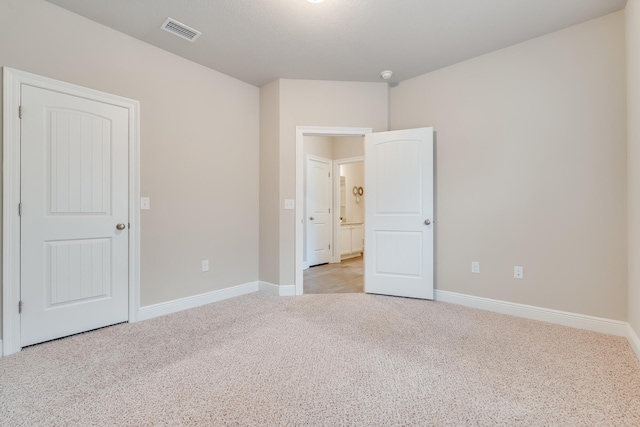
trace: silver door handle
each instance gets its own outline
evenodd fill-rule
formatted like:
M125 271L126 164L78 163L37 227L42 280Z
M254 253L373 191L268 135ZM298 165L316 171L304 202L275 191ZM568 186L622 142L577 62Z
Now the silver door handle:
M126 225L122 223L120 223L116 225L116 229L119 230L124 230L126 227Z
M312 222L315 218L313 216L309 218Z
M428 225L432 224L431 223L430 219L426 219L424 222L424 224L428 226Z

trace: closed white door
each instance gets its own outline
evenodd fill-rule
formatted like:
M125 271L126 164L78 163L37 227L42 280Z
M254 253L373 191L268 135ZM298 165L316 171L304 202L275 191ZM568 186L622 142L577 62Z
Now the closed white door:
M365 216L365 292L426 299L433 299L433 262L434 258L433 213L433 128L422 128L369 134L365 136L365 186L367 193Z
M331 215L331 161L321 159L308 157L307 162L307 205L306 232L307 240L306 244L307 250L307 262L309 266L313 266L330 262L331 258L331 242L332 238Z
M21 317L21 345L25 346L128 320L128 172L129 117L127 109L109 104L23 84L21 90L22 117L21 124L21 287L22 312Z

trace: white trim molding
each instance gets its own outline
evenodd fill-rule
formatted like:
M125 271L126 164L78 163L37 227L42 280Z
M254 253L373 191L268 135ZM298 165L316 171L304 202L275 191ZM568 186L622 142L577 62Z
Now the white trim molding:
M503 314L513 315L518 317L541 321L559 325L577 328L626 338L630 346L640 361L640 337L628 322L609 319L551 309L503 301L439 290L435 290L435 300Z
M628 333L629 327L627 322L562 311L527 305L462 294L440 290L435 290L435 300L484 310L499 313L571 327L618 336L628 337Z
M627 332L626 336L629 343L639 360L640 360L640 339L637 334L635 330L633 328L628 322L627 325Z
M267 282L259 281L259 290L268 294L278 296L295 296L296 294L295 289L295 285L278 285Z
M139 320L146 320L209 304L220 301L259 291L259 282L255 281L205 293L156 304L141 307L139 313Z
M138 101L17 70L7 67L3 67L3 182L3 203L2 212L3 222L2 295L3 299L2 324L3 354L8 355L20 351L20 316L18 312L18 303L20 298L20 220L17 207L20 202L20 168L21 164L20 151L21 138L19 112L22 84L64 93L114 105L127 109L129 116L129 295L129 322L138 321L140 275L139 271L140 255L139 185L140 181L139 174L140 167L139 150L140 133L139 118L140 105Z

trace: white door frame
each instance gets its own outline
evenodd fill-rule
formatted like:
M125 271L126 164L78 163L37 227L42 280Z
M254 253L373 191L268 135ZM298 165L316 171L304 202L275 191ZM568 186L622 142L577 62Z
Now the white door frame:
M308 126L296 126L296 197L295 216L296 220L295 229L295 295L303 295L303 250L304 246L303 242L304 224L304 179L303 175L305 158L304 153L304 136L362 136L372 132L372 128L338 127Z
M20 279L20 219L18 209L21 185L20 178L20 144L21 140L19 110L22 84L65 93L76 96L126 108L129 113L129 304L129 322L138 321L140 307L139 298L140 229L139 206L139 143L140 137L139 114L139 102L133 100L67 83L10 68L3 66L3 203L2 208L3 226L2 291L3 303L2 316L3 322L2 348L4 356L20 351L20 316L18 308L21 288Z
M364 156L358 156L356 157L338 159L334 160L334 168L333 172L334 176L333 185L334 197L333 201L334 211L333 219L336 226L333 227L333 235L334 242L333 263L341 263L341 254L340 227L341 223L340 218L340 166L346 164L355 163L364 161Z

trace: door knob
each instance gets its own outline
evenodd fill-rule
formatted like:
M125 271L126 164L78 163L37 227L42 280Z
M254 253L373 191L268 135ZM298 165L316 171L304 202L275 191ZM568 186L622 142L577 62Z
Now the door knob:
M309 219L312 221L315 219L312 215Z
M122 223L120 223L116 225L116 229L119 230L124 230L126 227L126 225Z
M432 224L431 223L430 219L426 219L424 222L424 224L428 226L428 225Z

